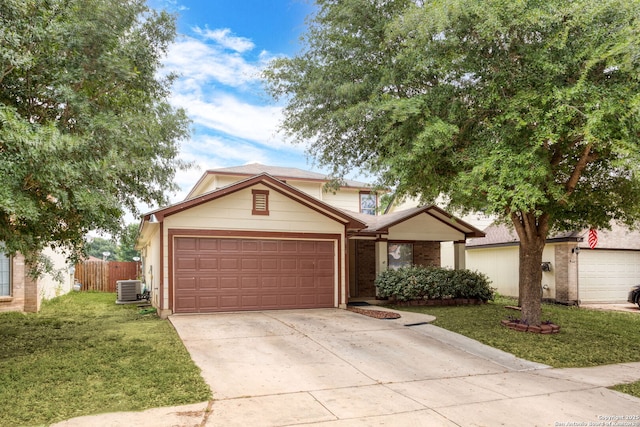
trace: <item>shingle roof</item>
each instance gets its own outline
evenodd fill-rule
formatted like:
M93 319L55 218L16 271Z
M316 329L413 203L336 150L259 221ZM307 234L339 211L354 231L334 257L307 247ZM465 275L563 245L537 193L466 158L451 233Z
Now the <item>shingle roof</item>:
M597 249L615 249L640 250L640 231L634 230L630 230L626 227L611 223L611 230L598 230L598 240ZM519 243L519 239L514 229L505 224L492 224L484 230L486 236L482 238L476 238L468 239L466 246L470 248L475 247L497 246L513 244L515 245ZM547 242L570 241L578 242L578 246L582 248L589 248L587 239L588 229L578 231L557 233L548 237Z
M449 214L435 205L412 208L382 215L369 215L361 213L346 211L345 212L367 225L365 229L359 231L362 233L373 233L385 230L392 226L423 213L429 215L458 230L467 236L478 235L483 235L482 231Z
M252 176L257 175L262 173L266 173L278 179L298 179L320 181L330 181L330 178L325 174L314 172L292 167L285 167L265 165L258 163L253 163L244 165L231 167L207 170L207 173L211 173L234 174ZM370 188L370 184L353 180L344 180L347 187Z

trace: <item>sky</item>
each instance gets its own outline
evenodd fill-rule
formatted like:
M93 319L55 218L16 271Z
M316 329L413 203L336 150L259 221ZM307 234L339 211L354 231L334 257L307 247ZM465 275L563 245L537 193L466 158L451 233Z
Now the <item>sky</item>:
M268 61L278 56L292 56L301 49L299 40L305 29L305 19L313 10L312 0L148 0L149 7L162 9L177 15L178 36L164 61L165 69L177 72L180 77L174 85L170 101L173 106L184 108L192 121L191 139L181 142L181 159L194 162L198 168L185 172L179 172L175 180L182 190L169 196L173 203L183 199L205 170L257 162L277 166L295 167L323 172L312 166L312 161L306 157L304 145L287 142L277 129L281 119L282 103L278 104L265 93L259 74Z

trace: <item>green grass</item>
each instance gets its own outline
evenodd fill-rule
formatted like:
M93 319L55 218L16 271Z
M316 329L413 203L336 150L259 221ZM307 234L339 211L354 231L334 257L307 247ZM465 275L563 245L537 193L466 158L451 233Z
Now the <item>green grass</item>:
M640 398L640 381L637 382L628 384L626 384L618 385L610 388L614 390L634 396Z
M144 410L149 408L192 403L210 400L211 393L169 321L159 319L154 313L146 313L133 305L115 305L115 293L70 293L44 303L39 314L0 313L0 426L25 426L44 425L78 416L107 412Z
M584 367L640 361L640 315L634 313L591 310L552 304L542 304L543 320L550 320L561 327L560 333L548 335L525 333L511 330L501 325L500 321L511 316L519 318L520 313L504 306L517 305L517 300L497 296L495 301L483 305L434 307L428 306L404 307L393 307L402 310L425 313L437 317L433 324L448 330L456 332L491 346L513 354L518 357L559 368L574 367ZM616 390L640 397L640 382L618 386Z
M482 305L433 307L429 306L405 307L395 307L402 310L420 312L433 315L437 318L433 324L458 333L513 354L522 358L556 367L584 367L608 364L640 361L640 316L634 313L590 310L551 304L542 304L543 320L550 320L561 327L560 333L548 335L517 332L502 326L499 321L510 316L519 317L521 312L504 307L510 305L517 305L517 300L497 296L495 301Z

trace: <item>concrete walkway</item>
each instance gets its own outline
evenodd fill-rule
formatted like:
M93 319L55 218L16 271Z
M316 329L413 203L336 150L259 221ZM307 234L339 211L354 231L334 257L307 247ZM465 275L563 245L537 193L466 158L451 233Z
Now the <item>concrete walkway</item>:
M283 426L306 425L333 426L517 426L602 425L621 416L629 416L624 425L639 426L640 399L607 389L612 385L640 380L640 362L591 368L557 369L524 360L429 324L430 316L404 312L397 320L381 320L342 310L279 311L172 316L171 320L205 379L214 392L214 401L180 407L154 409L137 413L121 413L82 417L55 424L59 427L94 425L105 426Z

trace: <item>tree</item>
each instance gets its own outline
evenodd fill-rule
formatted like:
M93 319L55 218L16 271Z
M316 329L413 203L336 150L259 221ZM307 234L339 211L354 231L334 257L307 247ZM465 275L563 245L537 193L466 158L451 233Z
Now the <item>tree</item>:
M126 226L123 231L119 239L119 242L117 250L117 259L120 261L132 261L134 257L140 257L140 253L135 248L138 233L139 225L140 224L132 223Z
M136 213L138 203L161 204L165 202L165 191L176 189L173 179L176 170L189 166L177 158L180 141L189 135L189 123L184 112L173 108L166 102L174 75L160 73L160 61L175 36L174 18L166 13L149 9L143 0L3 0L0 5L0 175L0 238L8 254L23 253L34 269L41 249L48 246L66 250L69 255L79 255L87 231L94 230L118 233L126 209Z
M132 223L126 226L115 236L108 239L100 237L94 237L86 244L84 250L86 254L92 256L110 261L121 261L132 262L134 257L139 257L140 253L135 248L138 231L138 224ZM109 252L105 259L104 252Z
M399 194L419 196L426 202L443 195L452 209L481 210L513 225L520 239L520 299L523 320L535 325L541 322L540 288L542 252L549 232L590 227L609 228L611 219L633 226L640 216L640 30L640 2L636 0L451 0L446 2L402 0L317 0L318 8L303 39L304 49L296 57L275 59L264 73L268 90L276 99L286 99L283 127L290 135L310 142L309 150L321 165L331 166L338 177L360 166L380 176L380 183L396 189Z
M99 237L95 237L86 244L86 248L85 250L87 254L97 258L102 259L106 261L112 261L116 260L117 256L118 248L117 244L111 239L107 239ZM109 253L109 255L104 255L105 253Z

